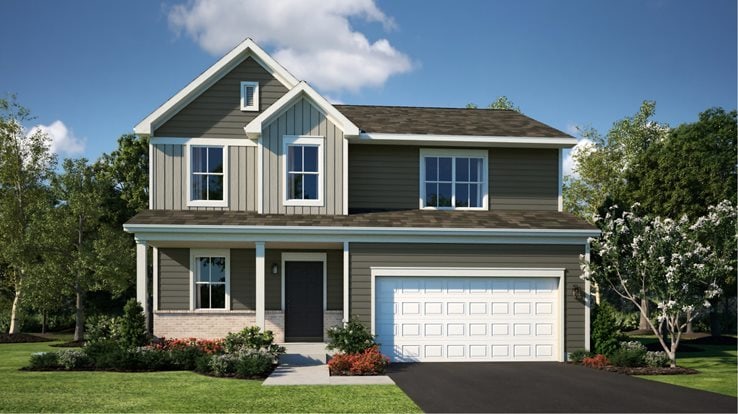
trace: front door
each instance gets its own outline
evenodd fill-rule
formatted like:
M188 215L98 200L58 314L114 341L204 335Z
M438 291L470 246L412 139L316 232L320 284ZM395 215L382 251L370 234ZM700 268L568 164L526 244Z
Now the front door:
M286 261L285 266L285 342L323 342L323 262L297 261Z

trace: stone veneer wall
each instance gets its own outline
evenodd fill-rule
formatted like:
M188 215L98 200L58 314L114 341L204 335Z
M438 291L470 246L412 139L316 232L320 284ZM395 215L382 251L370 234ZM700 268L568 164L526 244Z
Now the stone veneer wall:
M208 312L172 311L156 311L154 315L154 335L159 337L174 338L187 338L191 337L212 339L225 337L228 332L237 332L248 326L252 326L256 324L255 311ZM266 310L265 315L265 329L273 331L275 343L284 343L284 312ZM325 330L333 326L342 325L343 311L324 311L323 321ZM324 341L328 341L327 334L324 334Z

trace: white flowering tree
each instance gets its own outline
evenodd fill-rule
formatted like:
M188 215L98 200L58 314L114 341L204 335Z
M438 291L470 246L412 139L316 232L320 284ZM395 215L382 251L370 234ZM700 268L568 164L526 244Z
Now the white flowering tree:
M701 233L708 230L716 220L700 219L692 226L686 216L677 221L658 217L639 216L636 212L639 206L635 204L630 211L623 212L619 218L617 213L618 207L614 206L606 213L605 217L596 219L602 231L601 238L590 240L593 260L589 263L582 259L583 278L596 282L599 286L610 290L631 303L645 316L647 310L642 307L642 299L648 299L657 305L655 325L650 319L645 319L670 359L672 367L676 366L676 353L682 334L690 321L699 315L702 310L710 307L710 300L721 294L717 279L730 267L713 249L699 241L696 230L698 225Z

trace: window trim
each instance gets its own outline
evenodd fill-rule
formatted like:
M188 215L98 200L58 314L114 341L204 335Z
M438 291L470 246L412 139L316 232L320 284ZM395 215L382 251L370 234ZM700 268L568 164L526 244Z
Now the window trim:
M489 154L489 150L463 149L435 149L421 148L419 152L419 208L423 210L473 210L477 211L489 209L489 196L488 198L489 186L488 182L489 176L489 164L488 160ZM425 206L426 193L425 184L425 157L440 157L463 158L467 157L482 158L483 161L481 187L482 185L482 203L481 207L455 207L455 196L456 172L452 166L452 205L449 207L431 207Z
M222 312L231 310L231 297L230 292L231 286L230 269L231 265L230 254L230 249L190 249L190 267L189 271L190 285L190 311L199 312ZM225 267L225 275L226 279L225 286L225 308L198 308L196 297L196 280L195 275L196 263L196 259L201 257L225 257L226 264Z
M207 140L201 141L197 141L188 143L184 146L186 153L186 187L187 207L228 207L229 193L229 145L225 144L209 144ZM219 148L223 149L223 200L193 200L192 196L192 151L194 147Z
M281 190L282 206L314 206L323 207L325 198L324 194L325 168L324 163L325 141L325 137L321 136L301 135L283 135L282 150L280 157L282 175L281 180L282 186ZM291 145L318 145L318 199L314 200L288 199L288 172L287 165L288 147Z
M240 81L240 103L241 111L259 111L259 83L255 81ZM253 101L253 105L245 105L245 97L244 90L246 86L250 86L254 88Z

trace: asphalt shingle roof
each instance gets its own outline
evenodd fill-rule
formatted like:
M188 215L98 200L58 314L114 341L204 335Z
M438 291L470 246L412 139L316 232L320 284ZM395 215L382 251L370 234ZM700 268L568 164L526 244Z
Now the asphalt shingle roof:
M359 227L424 228L548 229L573 230L597 230L592 225L568 213L549 211L515 211L511 210L487 211L448 211L414 210L374 212L332 216L320 215L294 215L260 214L252 212L158 210L144 210L134 217L126 224L177 225L217 225L294 226Z
M355 105L333 105L364 132L373 133L448 135L539 137L571 137L570 135L515 111L507 110L450 108Z

